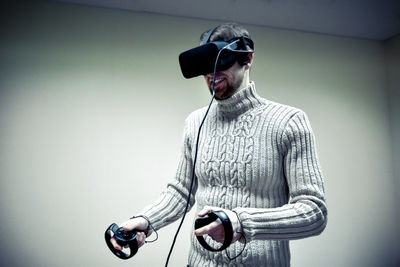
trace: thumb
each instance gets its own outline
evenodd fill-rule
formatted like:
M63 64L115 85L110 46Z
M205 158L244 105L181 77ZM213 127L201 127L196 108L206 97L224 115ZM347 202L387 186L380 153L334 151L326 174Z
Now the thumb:
M135 217L121 224L121 227L126 231L131 231L135 229L143 231L147 230L148 226L148 223L144 218L140 217Z

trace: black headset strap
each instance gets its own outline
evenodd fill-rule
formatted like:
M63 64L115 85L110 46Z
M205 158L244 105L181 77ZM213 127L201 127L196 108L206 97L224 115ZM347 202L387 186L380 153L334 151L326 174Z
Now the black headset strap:
M241 47L242 45L241 49L245 50L249 50L246 48L246 44L247 45L252 49L247 52L254 52L254 44L250 37L243 36L239 37L236 37L226 42L229 43L230 43L236 40L240 39ZM217 27L210 29L207 33L202 44L203 45L204 45L208 43L211 37L211 36L218 27Z
M244 50L243 52L250 52L248 53L254 52L254 43L251 38L244 36L240 36L242 37L236 37L229 40L228 43L230 43L236 40L240 40L239 43L239 49ZM250 49L246 47L247 46L251 47L250 48Z
M200 244L206 249L214 252L221 251L225 249L232 243L233 235L233 230L231 222L229 218L225 212L221 210L220 211L216 211L208 213L207 219L198 218L196 221L195 225L195 229L197 229L204 226L209 224L219 218L221 221L224 228L225 236L225 238L223 244L220 248L213 248L207 244L203 236L197 236L197 238Z
M211 36L216 29L217 27L214 28L208 31L206 37L203 42L202 45L207 44Z

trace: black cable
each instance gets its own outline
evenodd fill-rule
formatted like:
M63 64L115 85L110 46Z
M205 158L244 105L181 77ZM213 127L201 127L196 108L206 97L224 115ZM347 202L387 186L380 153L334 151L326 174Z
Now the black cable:
M239 40L237 40L230 43L224 47L218 52L215 63L214 68L213 74L212 91L212 97L205 114L202 120L198 130L196 142L195 153L192 169L191 182L189 190L186 204L183 216L177 230L172 243L166 262L165 267L167 267L169 262L170 257L172 253L177 237L182 226L188 210L194 181L195 175L195 167L197 159L199 140L200 135L202 127L210 109L213 101L215 97L215 83L216 71L219 58L222 51L238 41Z

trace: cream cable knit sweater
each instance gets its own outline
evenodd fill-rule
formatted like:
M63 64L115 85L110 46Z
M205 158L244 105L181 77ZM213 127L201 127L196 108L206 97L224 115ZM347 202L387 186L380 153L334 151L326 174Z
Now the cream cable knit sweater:
M289 240L303 238L320 234L327 224L327 210L325 202L323 178L317 156L314 137L308 118L301 110L266 100L257 95L253 81L249 87L241 90L228 99L219 101L212 106L201 133L193 194L191 200L191 206L197 201L198 211L206 205L219 207L236 211L242 224L247 245L241 256L230 262L224 252L209 252L201 247L194 235L192 235L189 262L190 267L223 266L290 266ZM182 152L175 179L171 181L158 200L141 212L148 217L156 230L180 218L183 213L189 188L197 131L206 109L204 108L190 114L185 123ZM242 243L236 242L226 250L231 258L239 254L243 247Z

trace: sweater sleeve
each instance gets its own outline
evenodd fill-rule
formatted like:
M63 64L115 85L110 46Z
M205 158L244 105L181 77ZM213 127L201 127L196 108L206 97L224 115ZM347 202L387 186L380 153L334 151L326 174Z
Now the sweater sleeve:
M152 204L146 207L140 214L147 217L155 230L157 230L173 222L182 216L186 205L191 183L192 169L193 165L192 158L191 140L190 133L193 129L193 123L190 123L189 116L185 122L182 147L178 166L175 177L167 185L166 189L162 192L157 200ZM197 179L194 177L193 185L188 212L194 204L195 200L194 196L197 189Z
M288 203L280 207L264 209L252 208L238 208L234 210L238 213L242 224L245 236L251 239L273 239L278 240L287 239L298 239L320 234L324 229L327 223L327 210L325 199L323 177L320 165L318 160L314 136L308 118L304 112L298 111L289 120L286 125L282 134L281 142L281 146L283 157L283 163L284 177L287 183L289 196Z

